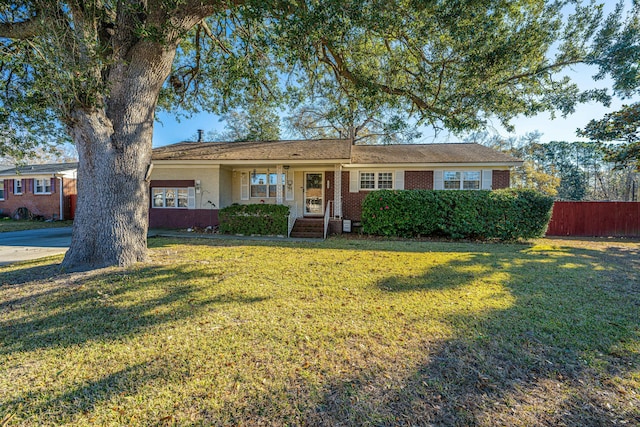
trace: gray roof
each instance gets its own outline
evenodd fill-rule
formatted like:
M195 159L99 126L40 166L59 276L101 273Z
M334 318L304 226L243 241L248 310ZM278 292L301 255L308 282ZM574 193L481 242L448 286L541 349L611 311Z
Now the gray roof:
M43 164L35 165L29 165L19 166L3 170L0 170L0 176L31 175L45 175L54 174L77 169L79 163L75 162L70 163Z
M326 140L301 140L254 142L184 142L153 149L152 160L263 160L274 161L281 160L285 161L306 160L349 160L351 145L349 140L340 139Z
M252 142L186 142L155 148L152 156L152 160L207 160L230 161L285 161L290 162L316 160L340 160L344 163L359 164L451 164L455 163L516 165L522 162L518 159L494 149L474 143L450 143L387 145L351 145L350 140L338 139L334 140L311 140Z
M474 143L435 143L431 144L411 144L378 146L368 145L352 146L351 159L352 163L359 164L427 163L429 164L440 163L520 163L521 161L509 155L494 149Z

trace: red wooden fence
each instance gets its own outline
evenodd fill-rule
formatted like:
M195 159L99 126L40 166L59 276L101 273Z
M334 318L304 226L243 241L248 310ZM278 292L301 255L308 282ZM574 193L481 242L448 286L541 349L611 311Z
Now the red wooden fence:
M546 235L551 236L598 236L602 237L613 236L640 237L640 202L555 202L553 207L552 216Z

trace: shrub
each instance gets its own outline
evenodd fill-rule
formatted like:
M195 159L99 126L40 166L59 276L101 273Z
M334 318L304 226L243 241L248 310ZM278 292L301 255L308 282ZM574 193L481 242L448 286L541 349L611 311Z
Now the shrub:
M257 235L287 235L287 221L289 213L289 207L283 205L261 204L250 204L248 205L234 205L224 208L219 211L219 218L220 222L219 229L221 233L232 234Z
M383 190L370 193L363 202L362 219L363 231L369 234L406 237L440 235L455 239L466 238L510 240L543 236L550 219L553 199L533 190L506 189L493 191L454 191L408 190L397 191Z

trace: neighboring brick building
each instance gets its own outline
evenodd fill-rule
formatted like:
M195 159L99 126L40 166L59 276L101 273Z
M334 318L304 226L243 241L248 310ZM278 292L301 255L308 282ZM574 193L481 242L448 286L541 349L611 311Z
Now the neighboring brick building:
M25 207L33 216L40 216L46 219L73 219L74 198L77 194L77 163L62 163L60 164L28 165L0 171L0 214L5 214L14 217Z

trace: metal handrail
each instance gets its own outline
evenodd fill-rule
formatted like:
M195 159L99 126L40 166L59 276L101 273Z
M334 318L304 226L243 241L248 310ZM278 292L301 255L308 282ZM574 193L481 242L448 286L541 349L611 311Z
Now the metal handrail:
M328 201L324 216L324 239L326 239L328 230L329 220L331 216L331 211L332 201Z
M295 222L297 218L297 204L293 210L291 206L290 205L290 209L288 217L288 228L287 237L290 237L291 232L295 224Z

